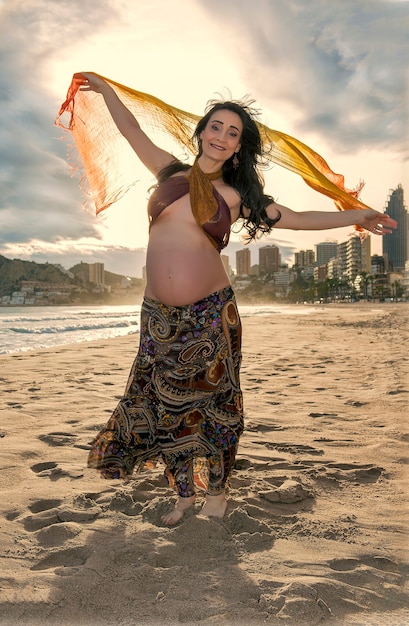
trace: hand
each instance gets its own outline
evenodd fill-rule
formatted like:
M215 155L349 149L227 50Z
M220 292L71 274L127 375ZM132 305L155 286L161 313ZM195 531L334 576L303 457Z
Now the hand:
M362 226L366 230L377 235L381 235L390 234L393 229L397 228L397 222L388 215L379 212L372 209L366 209L358 212L359 220L358 225Z
M90 72L82 72L77 75L79 81L80 87L79 86L80 91L94 91L98 93L102 93L103 89L107 86L107 82L95 74Z

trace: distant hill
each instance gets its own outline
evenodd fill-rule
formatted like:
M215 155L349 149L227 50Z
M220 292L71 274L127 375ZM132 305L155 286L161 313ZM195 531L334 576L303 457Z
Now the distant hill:
M57 267L49 263L39 263L17 259L12 260L0 255L0 296L11 294L14 291L18 291L22 280L37 281L47 283L69 284L73 282L71 278Z
M89 282L89 263L80 263L74 266L67 271L60 266L49 263L38 263L31 261L25 261L18 259L10 259L0 255L0 297L10 295L14 292L20 290L22 281L34 281L47 284L92 286ZM104 276L105 284L112 287L119 285L125 278L130 282L132 287L141 289L143 285L142 279L130 277L126 277L105 270Z

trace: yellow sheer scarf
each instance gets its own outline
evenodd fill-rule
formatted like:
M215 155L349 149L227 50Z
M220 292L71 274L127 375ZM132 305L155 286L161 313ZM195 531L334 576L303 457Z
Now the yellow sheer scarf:
M121 198L137 180L137 172L133 169L124 169L123 164L133 151L125 139L119 132L110 115L101 96L93 92L84 92L79 90L81 74L74 74L65 99L56 118L56 124L71 131L82 163L89 190L98 214ZM333 199L339 210L362 209L369 208L357 199L363 183L354 190L347 189L344 184L344 177L333 172L323 158L309 147L293 137L258 123L265 151L271 163L277 164L301 176L308 185L317 191ZM200 116L184 111L166 103L151 95L130 88L105 77L100 76L110 84L125 105L135 116L143 127L164 134L173 140L176 149L182 149L194 154L194 149L191 139ZM362 231L357 225L356 229Z

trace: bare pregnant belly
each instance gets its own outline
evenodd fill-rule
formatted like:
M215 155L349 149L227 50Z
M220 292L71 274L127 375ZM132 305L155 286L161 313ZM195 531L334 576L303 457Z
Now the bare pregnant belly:
M230 284L229 280L218 252L207 246L199 250L186 247L182 249L170 246L160 250L153 249L150 245L148 250L146 270L147 276L146 296L174 306L181 306L195 302L220 289Z

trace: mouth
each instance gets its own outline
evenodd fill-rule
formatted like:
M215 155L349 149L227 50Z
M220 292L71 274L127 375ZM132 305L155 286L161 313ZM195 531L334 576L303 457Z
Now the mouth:
M211 147L219 151L224 151L225 149L224 147L214 144L210 143Z

